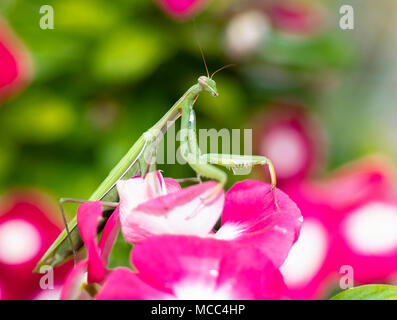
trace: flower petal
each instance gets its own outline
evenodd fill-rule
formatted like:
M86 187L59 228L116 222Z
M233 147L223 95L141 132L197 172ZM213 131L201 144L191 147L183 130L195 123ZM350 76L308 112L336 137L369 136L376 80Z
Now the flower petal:
M392 188L392 184L393 178L391 172L393 172L393 164L388 160L380 156L367 157L345 165L336 170L330 177L321 181L313 182L310 188L311 198L318 198L318 201L325 202L332 206L334 210L342 210L359 205L364 201L368 201L372 199L383 197L389 193Z
M233 293L232 298L240 300L251 299L280 299L286 288L280 271L274 267L273 263L258 249L248 247L237 250L233 250L222 260L219 273L218 286L224 288L229 287Z
M0 100L9 96L22 87L30 80L32 72L32 64L30 56L27 51L10 29L7 24L0 19Z
M102 260L105 266L108 264L108 260L115 241L120 228L119 211L119 207L117 207L107 221L102 234L99 244L99 249L101 254Z
M270 192L271 186L261 181L245 180L234 185L227 193L225 201L225 205L222 216L222 223L221 227L215 235L216 238L226 240L233 240L242 245L248 245L256 246L266 254L278 268L283 263L291 247L298 237L302 222L302 218L300 211L296 205L285 193L276 188L277 201L279 208L276 207L273 193Z
M93 202L87 202L80 205L78 209L77 216L77 222L81 237L87 249L88 255L87 272L88 270L88 283L100 282L104 277L106 273L106 269L104 264L100 255L100 251L97 245L96 241L97 233L97 229L98 223L102 215L102 204L98 201Z
M128 215L129 211L136 207L141 203L146 201L150 199L145 182L143 178L138 176L128 180L121 180L117 182L117 190L119 195L120 201L120 205L122 202L122 208L120 212L120 219L123 220L125 215Z
M147 283L165 292L170 292L177 299L254 299L279 298L281 293L286 289L280 273L271 262L260 250L249 247L240 248L225 241L221 241L211 238L202 238L191 236L156 236L136 245L132 253L133 264L139 271L139 277Z
M135 208L131 209L129 205L124 202L125 198L121 196L120 203L120 215L123 234L127 241L133 243L137 243L152 235L169 234L179 234L205 236L209 234L219 218L222 211L224 200L224 194L222 190L210 199L206 199L216 186L216 182L207 182L201 184L195 185L142 203Z
M86 283L87 276L86 269L87 264L87 260L83 260L76 265L71 271L67 277L62 289L60 297L61 300L63 300L89 299L88 293L82 289L83 284Z
M0 279L2 299L31 299L44 290L40 286L40 280L48 271L48 265L38 269L38 271L43 273L31 273L38 261L61 231L61 222L58 218L56 203L53 203L53 199L40 192L35 192L31 190L14 190L14 191L3 194L0 204ZM54 274L54 285L55 287L62 283L71 268L71 263L67 263L57 268Z
M164 178L164 181L166 186L167 194L179 191L182 189L179 183L175 180L171 178Z
M396 206L392 184L393 170L388 160L381 157L375 156L361 159L345 165L334 172L327 178L318 181L305 181L298 185L288 186L288 193L298 205L305 219L300 238L293 248L281 270L289 289L288 296L292 298L303 299L316 299L326 297L332 287L337 289L340 280L346 270L342 272L342 267L352 268L354 272L354 283L367 284L389 281L392 277L397 265L397 248L395 234L393 227L396 223Z
M110 272L102 288L95 298L98 300L143 300L166 299L171 297L170 295L155 288L146 283L139 278L136 273L127 268L117 268Z
M283 187L287 184L296 183L303 180L310 174L322 167L324 158L326 142L326 135L321 125L307 112L306 108L299 105L294 106L282 104L276 104L264 113L256 115L254 125L257 128L255 140L257 143L256 147L258 155L265 155L271 159L276 169L278 185ZM262 172L268 175L267 168L264 166Z
M168 14L177 19L186 19L196 14L207 4L208 0L156 0L160 7Z
M215 286L219 268L220 259L230 248L229 243L210 238L202 238L190 236L179 236L165 235L150 238L143 242L135 246L132 252L132 263L139 271L140 275L144 281L164 290L171 288L182 281L202 282L210 285Z
M354 281L361 283L375 283L384 282L395 277L395 273L397 268L397 239L396 235L397 221L397 201L379 201L367 201L360 206L352 210L345 212L340 218L340 223L336 233L334 253L336 265L336 272L343 265L351 266L354 270Z
M327 13L324 9L322 5L315 2L295 1L288 1L286 2L275 2L270 5L268 11L270 17L277 28L290 33L304 34L306 35L316 33L324 29L328 19Z

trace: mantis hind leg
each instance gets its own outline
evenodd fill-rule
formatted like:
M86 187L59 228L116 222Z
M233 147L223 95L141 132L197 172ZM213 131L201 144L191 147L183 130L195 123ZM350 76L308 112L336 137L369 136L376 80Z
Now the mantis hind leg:
M70 230L67 221L64 206L65 203L75 203L80 204L88 202L90 202L89 200L85 200L70 198L61 198L59 201L60 210L62 218L65 228L69 242L71 248L73 253L74 260L74 264L78 263L77 262L77 252L75 247L73 244L73 242ZM101 204L106 207L109 207L113 208L117 207L118 203L117 202L113 202L101 201Z
M271 190L268 192L274 192L274 198L275 204L278 209L278 205L276 195L276 182L277 184L275 169L270 159L263 156L236 155L216 154L205 154L200 156L209 163L223 166L234 171L235 169L244 168L249 168L256 165L268 166L271 180Z

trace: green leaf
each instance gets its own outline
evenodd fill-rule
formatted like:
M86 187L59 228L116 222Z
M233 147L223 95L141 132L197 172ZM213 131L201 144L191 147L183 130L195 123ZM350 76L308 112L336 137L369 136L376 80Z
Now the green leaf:
M55 19L56 27L63 31L74 33L81 36L85 34L90 35L96 35L107 30L115 25L120 18L114 6L107 2L95 0L71 0L67 1L54 2L54 13L61 12Z
M38 89L32 89L27 91L15 100L10 103L6 113L2 115L2 125L7 131L8 135L20 141L38 144L49 144L68 136L73 131L77 115L74 110L71 101L46 90Z
M261 49L260 56L270 63L292 67L304 70L314 70L327 68L331 67L337 69L344 69L350 66L354 60L355 55L354 48L349 43L347 39L337 34L331 33L313 37L297 37L278 33L274 33L264 45Z
M397 287L389 285L366 285L360 286L355 288L349 289L342 292L331 298L331 300L397 300Z
M170 54L171 46L157 29L146 26L139 25L133 26L131 25L127 27L119 28L113 32L111 36L103 38L101 43L95 53L92 62L93 75L100 81L107 83L120 83L138 80L148 75L156 69L163 61L167 60Z

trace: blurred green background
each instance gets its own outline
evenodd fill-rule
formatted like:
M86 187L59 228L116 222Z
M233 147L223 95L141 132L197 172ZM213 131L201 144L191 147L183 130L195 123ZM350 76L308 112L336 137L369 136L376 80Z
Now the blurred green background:
M315 115L328 135L328 169L369 153L381 151L395 157L397 149L395 140L396 126L395 89L397 70L397 60L394 53L396 42L396 4L392 1L294 1L321 13L320 23L302 32L283 29L261 9L267 1L237 1L213 0L194 20L178 21L167 16L152 0L46 0L0 0L0 12L29 50L34 62L34 79L26 89L0 107L0 193L14 187L25 186L39 188L57 198L64 196L86 199L137 138L158 120L185 91L205 72L194 32L195 23L210 71L231 62L238 65L219 73L216 77L220 98L201 95L196 105L199 128L250 128L250 122L255 114L280 101L293 101ZM232 21L248 10L263 12L268 25L259 45L245 53L233 52L233 34L229 34ZM339 29L340 4L353 4L355 9L355 30ZM55 30L43 30L39 28L40 7L45 4L52 5L55 13ZM193 173L187 165L160 166L166 176L189 177ZM242 178L238 176L230 179L229 185Z

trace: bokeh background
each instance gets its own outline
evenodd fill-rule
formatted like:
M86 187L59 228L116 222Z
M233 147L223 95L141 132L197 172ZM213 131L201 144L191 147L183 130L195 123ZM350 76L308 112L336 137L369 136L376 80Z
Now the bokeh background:
M198 45L198 37L204 51L210 71L230 63L237 65L215 75L220 95L217 99L203 94L196 103L198 128L253 128L255 153L268 156L274 161L281 185L301 207L303 215L320 223L325 234L322 242L307 236L309 246L300 245L302 256L290 264L306 261L299 271L283 271L290 285L292 298L325 298L338 287L339 265L352 265L358 278L354 284L378 282L393 284L397 257L397 210L394 202L394 173L397 156L397 92L396 22L397 4L392 0L321 1L297 0L211 0L205 1L149 0L25 0L1 0L0 5L0 220L0 298L9 299L51 298L39 294L37 277L17 286L23 276L29 278L31 268L61 228L56 202L62 196L86 199L138 137L158 120L171 106L205 71ZM375 209L375 217L384 217L388 223L373 226L379 234L387 235L388 251L355 250L343 239L345 222L356 210L374 202L381 205ZM354 30L343 30L339 27L340 7L348 3L354 7ZM54 7L54 30L42 30L39 25L42 4ZM34 226L39 235L36 251L31 254L33 240L21 239L21 234L30 235L25 226L10 225L17 218ZM160 165L166 176L179 178L193 175L188 166ZM111 263L123 265L128 247L118 244ZM268 179L266 170L257 169L249 178ZM244 177L230 175L228 187ZM300 273L305 279L300 282L293 277ZM29 258L18 260L17 251ZM73 215L76 207L69 207L68 214ZM363 227L362 233L376 232ZM365 248L379 247L364 243ZM64 273L58 272L60 284ZM314 262L309 258L318 255Z

